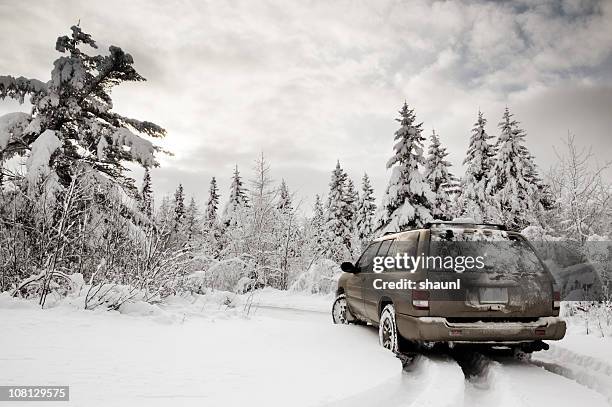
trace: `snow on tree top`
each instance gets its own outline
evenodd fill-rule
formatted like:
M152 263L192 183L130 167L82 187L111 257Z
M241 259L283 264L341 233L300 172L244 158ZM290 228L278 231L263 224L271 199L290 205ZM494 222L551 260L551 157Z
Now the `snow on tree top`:
M24 130L28 125L32 115L21 112L13 112L15 113L10 113L0 116L0 150L4 150L8 145L12 139L19 138L22 134Z
M26 162L27 173L26 177L31 184L33 184L42 176L49 174L49 162L53 153L62 146L62 143L53 130L46 130L33 142L31 149L31 153Z

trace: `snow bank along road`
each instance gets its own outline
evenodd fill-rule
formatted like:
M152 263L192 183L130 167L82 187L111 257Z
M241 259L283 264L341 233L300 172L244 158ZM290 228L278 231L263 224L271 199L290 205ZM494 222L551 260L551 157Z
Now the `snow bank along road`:
M153 318L80 311L64 308L41 311L31 307L12 309L0 308L0 385L71 385L71 401L53 405L90 406L221 406L414 406L608 406L612 400L606 390L612 388L612 366L605 361L555 345L549 353L540 353L529 363L507 357L474 353L457 356L438 354L416 356L402 371L401 361L379 346L376 330L370 327L332 325L328 313L268 307L258 307L250 318L213 319L196 317L170 322Z

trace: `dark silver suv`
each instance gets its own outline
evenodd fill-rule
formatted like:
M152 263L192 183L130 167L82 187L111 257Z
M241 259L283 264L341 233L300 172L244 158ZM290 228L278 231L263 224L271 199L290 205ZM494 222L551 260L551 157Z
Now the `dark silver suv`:
M437 343L459 344L463 343L504 346L528 352L549 348L542 340L559 340L565 335L566 325L559 317L560 298L554 287L554 278L529 242L520 233L507 231L503 226L442 222L428 225L424 228L385 235L375 240L368 246L355 264L343 263L332 313L334 323L368 323L378 327L381 345L395 352L415 346L431 346ZM394 261L408 258L422 259L402 267ZM471 256L473 268L466 268L465 259ZM379 266L390 258L386 263L383 272Z

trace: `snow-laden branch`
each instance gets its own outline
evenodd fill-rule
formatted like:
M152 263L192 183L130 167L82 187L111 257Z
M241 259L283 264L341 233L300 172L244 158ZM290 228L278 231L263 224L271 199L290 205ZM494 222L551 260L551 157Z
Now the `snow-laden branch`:
M10 76L0 76L0 99L4 99L7 97L17 100L19 103L23 103L25 96L29 94L38 95L43 95L47 93L48 89L48 85L38 80L26 78L22 76L17 78Z

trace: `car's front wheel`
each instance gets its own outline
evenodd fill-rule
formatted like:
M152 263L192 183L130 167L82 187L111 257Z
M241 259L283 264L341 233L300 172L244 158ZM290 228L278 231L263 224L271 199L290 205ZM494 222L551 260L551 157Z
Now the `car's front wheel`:
M395 353L399 353L399 336L396 323L395 312L394 306L391 304L387 304L384 308L381 314L379 326L379 336L380 344L385 348L390 350Z
M333 304L332 309L332 317L334 324L349 324L355 321L354 317L349 310L345 294L339 294L336 298Z

